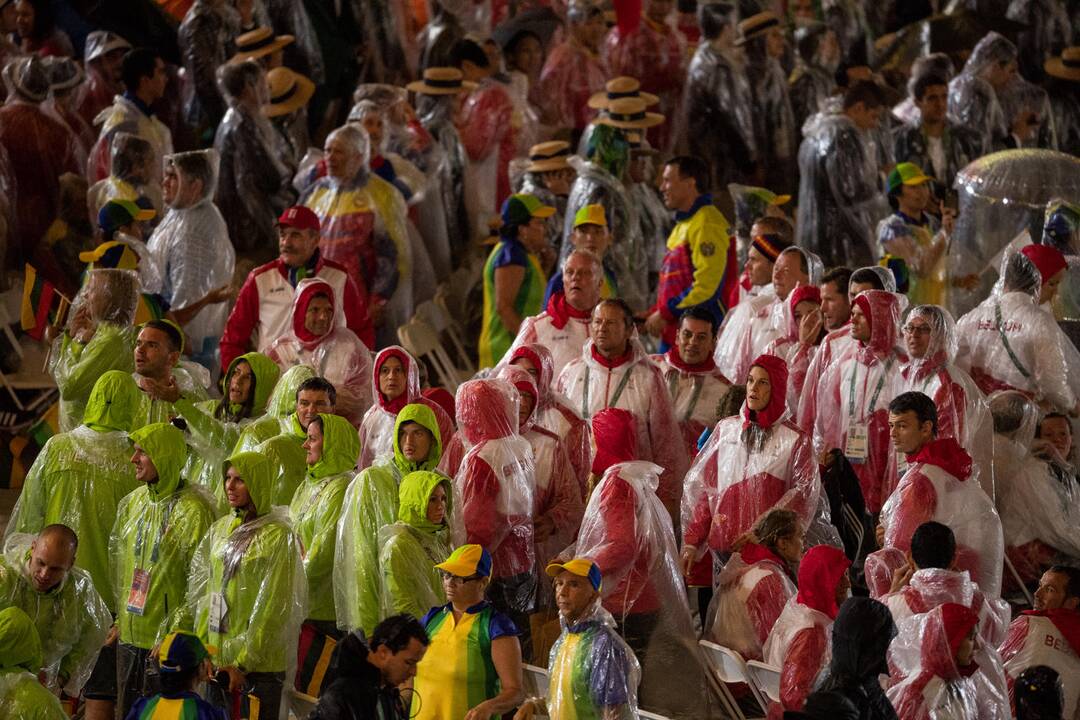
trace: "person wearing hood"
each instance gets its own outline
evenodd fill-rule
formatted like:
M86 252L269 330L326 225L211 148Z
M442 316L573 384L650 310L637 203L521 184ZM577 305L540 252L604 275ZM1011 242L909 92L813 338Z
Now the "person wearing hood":
M1000 390L1020 390L1040 404L1073 414L1080 412L1080 368L1074 348L1051 314L1039 306L1051 300L1067 268L1067 262L1059 251L1047 245L1030 245L1002 259L1002 277L990 297L960 319L957 326L959 339L958 364L970 374L980 389L987 394Z
M896 346L903 298L891 291L872 290L860 293L854 300L851 323L851 338L855 341L848 346L843 355L829 364L817 390L817 409L814 427L814 450L820 452L839 448L857 475L867 510L871 513L878 513L893 484L890 480L893 472L889 443L888 402L902 391L903 381L901 367L905 357Z
M358 439L350 423L340 416L320 413L307 424L307 438L302 446L306 453L307 472L304 481L297 489L289 507L290 520L303 549L303 566L307 582L309 603L307 616L301 629L302 645L296 687L307 694L318 697L324 682L331 681L336 669L332 658L326 675L309 677L307 665L319 656L315 649L343 637L336 624L335 600L337 596L334 568L338 528L347 489L352 481L360 448Z
M168 211L146 243L165 277L161 293L175 314L185 316L183 327L192 344L192 357L210 369L216 366L219 340L228 315L228 305L224 302L214 302L227 292L234 274L235 254L225 220L213 200L216 191L220 158L213 149L166 155L162 191Z
M1022 612L1009 626L1008 633L999 649L1009 686L1010 698L1015 694L1017 681L1027 669L1037 666L1045 666L1056 670L1061 679L1064 700L1062 717L1074 718L1080 706L1080 572L1074 566L1055 565L1043 574L1034 597L1034 609Z
M797 513L786 509L773 509L756 523L751 537L725 564L716 582L717 592L707 614L702 617L706 638L738 652L745 660L762 660L764 644L787 603L797 592L792 571L801 560L805 535L803 524Z
M63 433L73 430L82 423L89 396L97 380L107 371L118 370L128 373L134 370L133 351L137 334L132 324L139 298L139 282L137 274L131 270L93 269L87 271L84 283L71 307L66 328L53 342L48 368L59 390L59 428Z
M876 260L873 220L888 214L888 207L880 188L878 161L871 135L878 130L883 109L883 93L872 81L860 81L853 84L844 95L842 112L822 113L804 128L805 137L798 152L800 183L797 223L799 246L819 255L828 267L849 263L865 265Z
M169 81L164 60L155 49L137 48L126 53L122 60L121 78L125 91L113 97L112 104L94 117L94 126L100 126L100 134L88 161L88 180L93 183L111 175L111 149L114 136L120 132L126 132L146 140L153 147L152 173L147 182L160 183L164 157L173 152L171 131L150 109L165 96Z
M753 363L746 380L747 395L740 414L720 421L699 453L684 482L681 522L683 540L681 558L683 571L689 577L702 557L711 550L715 557L735 551L738 540L772 509L781 508L796 511L804 529L811 526L818 511L821 494L821 484L809 436L786 419L787 368L783 360L764 354Z
M222 65L217 72L219 85L229 107L215 134L214 147L222 161L220 182L215 193L215 204L220 208L228 226L233 245L240 251L253 251L265 257L276 244L273 220L294 203L296 196L286 166L276 154L275 131L261 109L269 100L269 91L264 71L257 61L248 60L243 62Z
M47 113L59 120L71 131L75 139L76 161L83 171L90 149L96 140L96 133L78 111L77 105L84 92L86 76L82 66L70 57L46 57L44 61L49 80L49 98L43 106Z
M889 431L895 451L904 455L903 476L881 510L880 522L884 530L884 547L893 547L905 552L909 551L915 530L925 522L933 520L948 526L956 535L955 569L968 571L973 581L993 597L1000 595L1004 545L1001 522L993 503L972 475L972 457L952 438L937 438L937 412L932 400L922 393L908 391L895 397L888 405Z
M705 161L707 168L698 192L705 193L726 189L729 183L744 181L765 165L761 161L766 149L760 145L755 125L764 119L755 116L755 97L747 76L747 69L737 34L738 10L733 3L703 3L696 12L702 31L702 40L697 46L682 81L686 83L684 103L681 109L686 121L686 142L690 152ZM761 86L767 85L767 78L754 72ZM789 153L793 151L793 139L787 146ZM660 150L668 150L664 145L652 145ZM774 138L768 138L768 146L772 147Z
M560 563L572 554L593 560L603 576L602 607L613 616L616 630L636 656L643 674L638 703L672 717L687 718L700 717L708 703L702 692L707 683L696 647L697 639L684 586L679 576L678 556L670 514L657 494L662 469L653 463L638 460L639 419L625 409L607 408L596 413L593 423L596 451L592 469L597 481L589 500L575 546L561 554Z
M580 137L596 114L589 101L593 94L604 92L605 80L609 74L599 54L600 46L606 31L602 9L589 2L569 2L566 11L567 30L564 41L550 49L540 73L540 90L546 101L551 103L555 127L570 129L572 138Z
M331 286L319 278L300 280L293 305L291 331L275 340L266 353L284 370L301 364L313 367L319 375L334 384L337 394L337 412L358 427L369 407L372 394L371 383L371 355L366 345L347 327L335 324L337 311L335 295Z
M800 285L790 292L782 308L785 326L785 334L770 342L764 353L781 358L787 364L789 373L787 400L787 409L793 419L797 415L798 405L808 378L809 367L826 333L822 313L822 292L816 285Z
M411 253L406 227L406 208L404 199L395 187L370 171L370 140L366 131L358 125L348 124L331 132L326 139L327 174L304 191L300 204L312 210L319 219L321 230L319 249L327 260L340 262L356 286L363 289L369 297L369 316L382 345L388 345L394 328L408 319L412 311Z
M110 610L115 610L117 592L109 572L109 534L121 499L138 486L131 458L128 432L132 429L140 394L129 374L119 371L109 371L100 376L88 400L82 425L71 431L54 435L41 450L29 472L7 526L5 540L15 533L36 533L57 522L68 526L78 536L78 550L75 563L89 573Z
M835 73L841 58L841 49L835 32L823 23L813 22L796 29L794 35L796 55L796 64L789 80L789 92L797 133L800 137L806 130L806 121L823 109L824 101L835 93L836 87Z
M146 140L136 135L122 131L114 134L109 148L110 174L90 186L87 196L88 207L96 219L103 206L111 200L127 200L135 202L142 198L151 204L157 214L162 208L162 186L157 177L156 158L153 146Z
M831 629L841 604L848 598L851 585L848 574L850 562L839 549L824 544L809 549L799 564L797 596L790 599L774 625L763 647L765 663L781 669L779 684L780 703L771 703L768 711L770 720L779 720L782 711L801 710L808 695L831 660Z
M125 497L118 508L110 539L110 562L117 612L116 625L120 634L117 652L117 707L124 718L138 697L157 692L157 678L145 672L151 652L177 624L186 603L188 573L199 542L216 517L207 489L190 485L182 475L187 453L183 433L170 423L146 425L131 434L136 480L143 485Z
M32 55L9 60L2 71L8 99L0 109L0 146L6 153L18 191L18 202L12 202L15 226L11 231L13 257L20 261L30 259L36 244L43 236L58 208L59 187L58 178L66 172L80 173L79 163L76 157L77 137L62 121L50 115L43 105L48 96L50 86L45 63L38 57Z
M265 413L244 426L236 443L234 452L248 451L290 429L292 415L297 411L297 392L300 385L317 375L314 369L306 365L295 365L282 372L265 405Z
M641 668L628 645L616 632L614 620L600 603L604 579L597 564L586 558L574 558L565 562L553 562L546 567L546 574L553 579L554 592L559 611L561 632L553 647L548 665L549 683L544 696L527 698L514 716L514 720L530 720L538 714L558 718L606 718L626 720L637 715L637 692Z
M271 507L273 475L272 463L261 454L247 452L234 454L226 461L223 479L232 514L218 519L208 530L195 553L189 578L188 605L180 629L192 629L206 647L213 648L212 659L215 670L228 676L228 683L219 683L211 700L220 707L231 707L247 694L259 699L260 713L269 718L279 717L285 680L296 658L296 645L302 621L308 614L307 591L302 554L302 545L283 509Z
M508 356L507 365L521 367L533 378L539 395L534 412L534 425L546 429L562 440L583 500L588 494L588 483L591 467L593 450L589 425L571 406L568 400L556 391L553 384L557 374L554 370L553 355L545 345L540 343L518 345Z
M64 720L67 716L56 696L40 684L36 675L41 664L42 650L39 637L32 621L25 612L15 606L0 610L0 705L10 717L31 720Z
M503 357L520 330L524 319L541 312L547 279L541 258L549 247L545 233L546 229L545 220L554 214L555 208L544 205L534 195L516 194L507 198L502 207L499 233L500 239L487 258L483 272L483 316L478 348L479 366L494 367Z
M896 627L887 607L881 603L868 598L852 597L843 602L833 624L831 634L831 658L817 692L838 694L848 699L856 707L858 720L896 720L897 715L879 682L880 675L888 674L887 654L890 643L896 635ZM809 711L811 703L809 697L804 709Z
M928 720L939 717L960 718L978 718L982 720L1006 720L1011 717L1008 692L1000 656L993 647L987 647L978 637L978 614L969 608L955 603L946 603L924 614L917 615L900 624L897 638L890 649L893 683L886 693L898 717L908 720Z
M426 403L407 404L397 413L392 436L393 456L380 456L374 464L362 470L347 488L339 524L335 558L335 589L338 628L350 631L360 629L367 633L388 613L383 612L384 587L380 583L380 568L386 567L380 559L390 548L381 540L383 530L403 517L402 511L414 518L413 511L401 509L399 505L404 477L418 471L435 472L443 453L442 431L434 410ZM446 496L447 504L443 514L448 516L453 493Z
M42 655L39 667L31 668L33 672L50 691L73 699L79 696L91 674L112 623L112 616L86 571L74 565L79 540L67 525L49 525L36 535L14 535L5 543L6 551L0 562L0 608L17 607L29 615L41 639Z
M687 462L682 434L674 413L671 399L658 368L650 362L636 336L632 310L620 299L607 299L597 304L592 313L591 326L592 339L587 342L580 357L565 367L559 377L556 389L569 399L585 418L590 418L600 410L611 407L626 409L635 416L640 458L657 464L662 468L659 495L673 518L677 516L681 495L681 481Z
M674 344L663 354L651 356L653 363L659 368L673 402L673 408L680 425L688 453L691 458L697 454L697 441L702 432L720 420L720 403L732 384L717 368L713 357L719 325L715 314L704 306L688 308L681 314Z
M217 480L221 464L240 439L243 429L262 416L279 377L278 367L266 355L253 352L234 358L221 382L226 394L220 400L207 400L196 403L184 398L178 399L174 406L186 423L189 434L187 441L192 450L187 471L187 479L208 489L216 500L223 515L226 508L224 492Z
M555 377L572 361L580 356L582 346L588 341L591 312L603 296L604 272L601 258L590 250L575 248L563 260L560 273L563 291L551 293L543 312L524 318L516 337L504 357L511 357L522 346L528 344L541 344L550 352Z
M949 82L948 101L948 119L978 135L981 141L981 153L986 153L1003 146L1005 139L1009 136L1010 130L999 96L1017 77L1018 65L1018 52L1015 44L997 32L988 32L975 46L960 73Z
M999 597L985 595L966 570L956 570L956 536L949 527L936 521L922 523L914 532L904 563L893 571L889 592L879 598L889 609L897 624L913 615L926 612L946 602L955 602L969 607L979 615L979 634L985 642L994 647L998 646L1005 636L1010 610L1007 603Z
M403 613L419 618L431 608L446 603L446 598L441 579L435 565L447 559L452 551L450 520L453 513L452 480L441 473L428 470L417 470L403 476L399 489L397 522L383 527L378 532L378 567L372 569L375 574L371 579L379 584L380 618Z
M382 350L376 355L372 369L372 391L374 402L365 414L359 428L361 453L357 469L363 470L371 466L379 459L393 451L396 416L407 404L418 403L428 406L434 414L439 428L442 447L447 447L454 436L454 422L439 405L421 394L418 363L404 348L395 345Z
M140 327L134 346L134 361L135 371L132 376L140 390L140 401L133 429L157 422L166 422L180 413L176 403L186 400L194 403L208 399L207 388L210 382L209 372L200 365L179 361L184 347L184 334L172 320L149 320Z
M508 381L496 379L468 381L458 388L456 399L457 420L468 448L454 477L455 497L459 499L462 526L455 531L462 533L466 542L488 548L494 563L488 596L495 608L510 617L522 634L526 658L531 656L528 615L535 608L536 592L534 522L537 507L535 473L536 463L530 443L519 433L519 393Z

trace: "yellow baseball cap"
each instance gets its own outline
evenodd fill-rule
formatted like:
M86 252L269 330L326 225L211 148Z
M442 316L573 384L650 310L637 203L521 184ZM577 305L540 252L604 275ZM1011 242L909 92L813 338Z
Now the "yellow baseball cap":
M459 547L453 551L447 560L434 566L439 569L458 577L466 578L474 576L489 577L491 573L492 561L490 554L482 547L476 544L468 544Z
M590 224L607 227L607 223L605 211L603 206L598 204L590 204L582 207L575 214L573 227L576 228L582 225Z
M589 579L593 589L599 592L602 587L602 574L595 562L584 558L576 558L562 563L552 562L546 568L546 574L551 577L555 577L565 571L577 576Z

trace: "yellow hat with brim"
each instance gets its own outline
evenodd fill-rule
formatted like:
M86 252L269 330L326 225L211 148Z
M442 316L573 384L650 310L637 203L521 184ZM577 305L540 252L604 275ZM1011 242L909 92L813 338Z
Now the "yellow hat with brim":
M575 213L573 227L576 228L583 225L596 225L606 227L608 225L605 211L603 206L599 204L590 204L582 207Z
M529 164L526 168L526 172L547 172L568 169L572 169L568 161L571 154L571 148L570 143L563 141L549 141L532 146L529 151Z
M251 59L258 59L271 54L294 42L296 38L292 35L285 35L275 36L272 29L267 27L260 27L240 35L236 39L237 52L229 59L228 63L238 63Z
M459 547L453 551L447 560L434 566L434 567L457 577L467 578L475 576L484 577L489 577L491 573L492 561L490 554L482 546L475 544L468 544Z
M584 558L576 558L563 563L553 562L546 567L546 574L550 577L557 577L560 573L565 571L582 578L587 578L595 591L602 591L602 574L595 562Z
M592 94L587 103L590 108L600 110L607 109L611 102L619 99L630 98L638 98L644 100L647 106L658 105L659 97L653 94L640 91L640 81L630 76L620 76L606 82L604 91Z
M1049 74L1057 78L1076 82L1080 82L1080 46L1073 46L1065 49L1062 53L1060 57L1054 57L1047 60L1044 64L1044 70Z
M310 79L285 67L273 68L267 75L270 92L270 102L263 106L263 114L267 117L277 117L291 113L307 104L310 100L315 90L315 85Z
M639 98L623 98L611 102L605 112L595 120L596 124L606 125L622 129L646 129L662 124L665 120L665 115L645 111L647 106L645 101Z
M458 68L446 67L432 67L424 70L423 79L409 83L405 86L407 90L421 94L436 95L451 95L473 90L478 86L475 82L464 80L462 72Z

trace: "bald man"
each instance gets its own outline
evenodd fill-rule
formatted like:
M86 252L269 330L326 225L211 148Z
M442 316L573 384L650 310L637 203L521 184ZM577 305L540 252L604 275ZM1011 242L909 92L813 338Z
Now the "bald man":
M75 533L66 525L54 524L45 527L37 536L16 533L8 539L7 550L0 562L0 609L17 606L30 617L37 629L42 644L42 666L39 671L49 689L77 698L93 668L112 622L111 615L87 572L74 566L78 542Z

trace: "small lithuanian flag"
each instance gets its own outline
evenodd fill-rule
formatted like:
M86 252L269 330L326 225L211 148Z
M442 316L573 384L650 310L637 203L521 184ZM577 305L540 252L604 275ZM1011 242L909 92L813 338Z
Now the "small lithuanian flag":
M63 323L70 304L69 300L56 290L54 285L39 274L33 266L26 264L21 311L21 329L38 341L43 338L46 327Z

